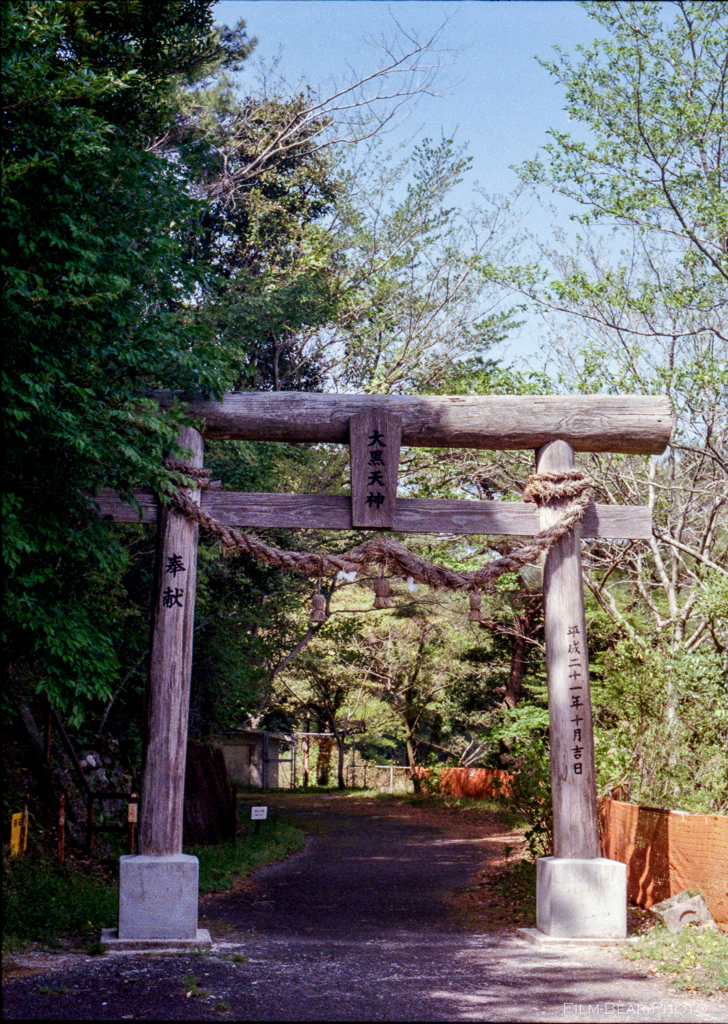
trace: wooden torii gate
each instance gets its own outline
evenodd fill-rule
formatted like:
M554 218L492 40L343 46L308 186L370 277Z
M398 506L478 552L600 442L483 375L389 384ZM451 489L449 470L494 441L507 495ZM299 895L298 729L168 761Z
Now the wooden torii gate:
M379 396L294 393L234 393L217 402L195 399L186 402L201 430L183 429L179 443L191 452L187 465L203 468L203 438L351 445L352 496L253 494L207 489L182 492L225 526L345 530L357 528L389 529L397 532L533 536L559 519L559 507L496 501L407 499L396 496L399 446L504 450L534 449L536 472L561 472L574 468L574 452L603 452L639 455L662 454L671 438L672 412L668 398L635 396ZM544 559L543 582L554 827L554 857L538 861L538 928L547 937L624 937L626 926L626 877L623 865L600 858L580 538L649 539L652 533L651 510L591 503L580 525L558 541ZM158 522L159 556L152 645L148 742L140 810L139 856L122 858L118 942L173 940L198 943L196 860L181 855L185 761L192 654L198 525L179 509L160 506L153 491L136 491L143 522ZM140 512L109 490L101 490L96 499L102 513L119 522L140 522ZM172 393L157 392L156 397L166 407L176 399Z

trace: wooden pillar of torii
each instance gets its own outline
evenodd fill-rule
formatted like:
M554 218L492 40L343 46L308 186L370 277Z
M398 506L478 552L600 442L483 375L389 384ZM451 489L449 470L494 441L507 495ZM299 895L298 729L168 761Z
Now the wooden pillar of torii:
M227 394L222 402L189 399L189 408L201 429L184 431L180 443L191 452L190 465L202 467L202 438L352 444L352 496L249 494L210 490L191 492L209 514L229 526L340 529L366 527L404 532L533 536L556 520L559 509L523 503L405 499L397 497L396 485L400 443L407 446L536 451L536 471L562 471L574 467L574 451L661 455L670 439L673 415L667 398L637 396L449 397L276 394ZM604 902L603 880L583 870L584 862L599 860L595 773L579 535L616 539L650 539L652 518L649 509L591 504L579 527L556 543L544 560L544 594L555 856L539 864L539 926L547 935L599 934L593 912L586 925L578 908L593 897L594 907ZM146 763L142 788L140 854L147 857L173 857L181 853L185 758L194 612L197 526L176 510L157 511L156 497L149 491L134 492L145 521L158 521L160 530ZM139 521L139 512L105 489L96 496L101 512L121 522ZM559 875L564 865L580 866L576 874ZM163 405L173 402L173 394L156 394Z

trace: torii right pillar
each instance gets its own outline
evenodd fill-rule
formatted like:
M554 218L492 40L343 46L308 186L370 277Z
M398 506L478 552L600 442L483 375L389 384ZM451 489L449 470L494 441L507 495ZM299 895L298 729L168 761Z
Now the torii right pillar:
M555 544L544 558L543 583L553 810L554 855L537 860L537 929L543 939L617 940L626 938L627 877L625 864L600 857L600 849L584 596L581 563L581 533L579 525ZM574 469L574 451L566 441L557 440L541 447L536 454L536 471L556 472ZM558 519L563 502L555 502L540 510L540 529L551 526Z

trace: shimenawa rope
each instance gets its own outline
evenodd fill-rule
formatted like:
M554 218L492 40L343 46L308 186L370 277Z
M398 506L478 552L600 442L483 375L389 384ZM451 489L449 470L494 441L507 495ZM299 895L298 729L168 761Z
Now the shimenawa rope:
M378 534L344 554L293 552L271 547L256 537L220 523L180 491L172 497L172 504L208 532L219 538L224 552L237 550L284 571L318 578L335 573L363 573L371 564L377 564L393 575L438 589L477 591L490 588L501 574L518 571L547 551L582 519L591 498L591 483L581 471L571 470L558 473L537 473L529 478L523 490L523 499L540 507L567 500L558 522L508 554L494 559L473 572L459 572L447 566L430 562L413 553L391 536ZM184 463L170 462L168 466L195 480L199 488L207 487L210 471L197 469Z

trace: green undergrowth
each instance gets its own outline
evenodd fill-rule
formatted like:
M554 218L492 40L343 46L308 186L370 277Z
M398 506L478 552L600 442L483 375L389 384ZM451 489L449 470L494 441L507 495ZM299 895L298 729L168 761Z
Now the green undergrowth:
M113 926L118 917L118 868L114 869L113 877L96 863L71 861L62 866L48 857L35 854L23 857L3 857L2 901L3 905L3 950L12 950L29 943L40 943L50 946L71 941L98 953L98 938L102 927ZM203 847L186 847L184 851L199 858L199 888L201 894L232 888L235 880L266 864L282 859L302 848L305 842L305 833L273 816L262 823L258 833L249 822L240 828L235 842Z
M651 963L659 975L666 977L677 991L699 993L705 995L728 991L728 936L714 928L706 929L689 926L676 935L670 934L663 926L657 926L621 952L629 960L645 960Z
M524 858L506 865L498 877L497 888L501 896L508 901L512 914L512 921L520 927L536 927L536 875L537 867L535 861Z
M12 949L29 942L38 942L51 945L63 939L74 938L82 942L97 939L102 927L110 925L118 916L118 885L85 863L80 864L70 861L63 866L39 854L25 857L3 858L2 900L3 904L3 949Z
M224 843L212 846L185 847L184 853L196 856L199 861L199 890L201 894L231 889L236 878L245 876L260 867L272 862L284 859L302 848L305 843L305 834L302 830L287 823L274 816L260 822L260 831L256 834L253 824L248 823L239 831L235 842Z

